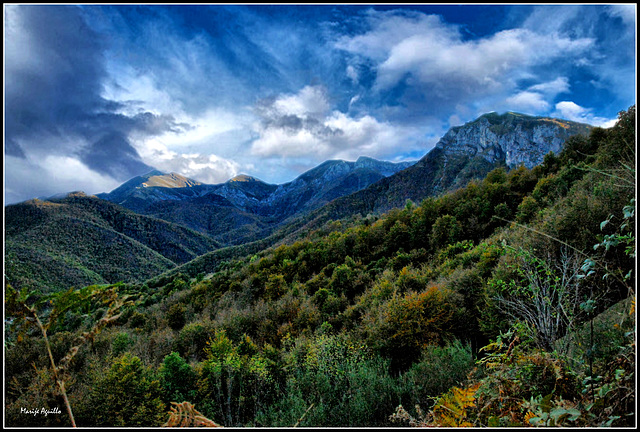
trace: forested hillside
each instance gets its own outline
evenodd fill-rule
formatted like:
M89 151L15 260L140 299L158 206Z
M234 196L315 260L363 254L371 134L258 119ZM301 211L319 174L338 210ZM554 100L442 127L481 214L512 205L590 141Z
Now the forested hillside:
M5 207L5 274L8 282L17 287L47 293L63 290L73 286L78 288L93 283L140 282L219 247L219 243L207 236L185 227L162 220L137 214L115 204L81 193L73 193L63 198L44 201L37 199Z
M82 426L151 427L175 423L183 401L194 405L186 421L211 421L224 426L372 427L377 426L515 427L528 426L635 426L635 194L635 106L621 112L616 126L568 138L559 154L549 153L537 167L499 168L457 190L415 202L408 201L382 215L355 216L326 222L295 241L263 250L223 255L185 273L176 272L142 283L94 285L47 296L6 287L5 312L10 321L5 344L6 426ZM24 406L59 410L60 414L44 416L23 415Z

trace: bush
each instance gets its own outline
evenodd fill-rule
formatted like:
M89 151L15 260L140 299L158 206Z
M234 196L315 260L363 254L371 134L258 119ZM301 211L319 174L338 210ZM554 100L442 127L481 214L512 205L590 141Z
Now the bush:
M226 427L251 426L258 413L265 409L267 405L273 398L274 386L275 382L269 368L270 360L259 354L250 339L245 338L238 347L228 338L224 330L218 330L207 344L207 358L201 365L198 372L198 401L197 405L208 418L220 419Z
M402 377L403 387L410 393L403 398L404 405L414 407L417 403L425 409L429 404L429 398L436 396L447 391L452 387L461 385L475 364L469 345L463 345L460 341L457 340L443 347L432 345L423 350L422 355L419 362L414 364Z
M160 383L152 369L144 366L139 358L128 353L114 360L106 375L96 382L90 396L92 409L90 424L97 426L124 427L156 427L161 425L165 419L167 409L162 399L162 389Z
M199 361L203 360L205 356L204 350L207 342L212 333L210 326L204 324L206 323L195 322L187 325L182 328L173 344L174 350L180 354L184 358Z
M185 325L186 321L185 312L186 314L186 307L180 303L176 303L170 307L167 313L167 320L169 327L175 330L179 330Z
M195 400L196 374L192 367L176 352L173 352L165 357L160 370L161 383L164 391L164 400L167 402L181 402L188 401L192 402Z
M114 338L111 345L112 355L115 357L117 357L124 353L133 343L133 342L127 332L118 332Z
M343 334L339 335L320 335L310 341L299 341L297 346L292 348L289 368L293 369L287 382L282 396L262 414L258 418L260 423L269 426L292 426L304 415L300 425L306 427L360 427L389 425L388 413L399 401L397 383L389 373L389 361L373 355L366 346L356 344Z
M414 362L419 359L422 350L430 345L443 343L452 338L452 332L456 314L459 309L459 301L457 294L436 285L432 285L422 292L410 292L402 297L394 297L382 306L383 321L378 323L379 328L375 329L372 336L383 355L391 359L393 370L406 370Z

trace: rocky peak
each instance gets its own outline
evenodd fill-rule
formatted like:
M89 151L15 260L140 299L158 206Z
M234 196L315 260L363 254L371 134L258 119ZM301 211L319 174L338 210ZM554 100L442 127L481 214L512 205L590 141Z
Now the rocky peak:
M202 183L188 178L176 173L165 174L158 171L153 171L146 176L148 179L141 184L142 187L157 187L176 188L191 187L202 184Z
M475 120L449 130L435 146L449 155L456 155L479 156L491 163L502 161L510 168L520 165L530 168L541 163L545 154L551 151L558 153L566 139L575 134L587 134L591 126L574 122L544 117L536 117L510 112L500 115L493 112L484 115Z
M240 174L230 179L228 182L262 182L262 181L254 177L244 174Z

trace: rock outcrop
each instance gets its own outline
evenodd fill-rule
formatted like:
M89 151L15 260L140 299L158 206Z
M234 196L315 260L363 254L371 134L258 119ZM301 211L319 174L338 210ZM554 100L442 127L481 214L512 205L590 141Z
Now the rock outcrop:
M585 124L545 117L534 117L510 112L500 115L493 113L488 113L465 125L451 128L435 146L445 151L445 155L480 157L492 164L498 162L504 162L507 167L512 168L523 165L529 169L543 162L544 156L551 151L558 154L566 139L573 135L581 133L587 134L591 126Z

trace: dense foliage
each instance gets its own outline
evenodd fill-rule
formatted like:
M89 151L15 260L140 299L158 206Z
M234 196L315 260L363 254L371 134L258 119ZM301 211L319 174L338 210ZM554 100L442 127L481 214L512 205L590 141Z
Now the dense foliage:
M499 169L457 191L400 207L380 216L368 215L333 221L297 240L244 256L202 264L199 275L179 273L147 283L117 286L119 294L132 299L115 321L77 349L64 377L70 403L78 426L160 426L167 420L172 402L190 402L202 415L224 426L531 426L633 426L635 422L635 107L631 107L610 130L595 128L589 136L570 137L560 155L549 154L536 168ZM45 319L56 318L47 329L48 339L16 317L9 329L6 345L6 417L8 426L64 426L70 424L64 410L58 415L25 415L20 408L65 406L61 393L53 382L45 339L56 362L68 354L77 335L93 330L108 311L106 306L87 302L75 309L69 293L63 302L56 296L31 306ZM19 304L32 304L24 291L19 295L8 285L9 310L19 310Z
M159 273L175 267L219 247L219 243L196 231L162 220L137 214L109 202L79 193L74 193L64 198L47 201L37 199L6 207L5 275L10 284L18 288L36 289L43 292L58 291L73 286L80 287L85 285L123 282L141 282Z

